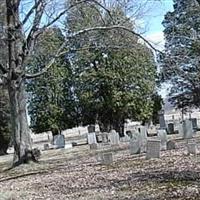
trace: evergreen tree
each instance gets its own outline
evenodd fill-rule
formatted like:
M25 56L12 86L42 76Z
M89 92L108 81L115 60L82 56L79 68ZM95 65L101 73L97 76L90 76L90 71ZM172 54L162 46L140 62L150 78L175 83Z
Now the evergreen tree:
M124 31L115 30L111 30L107 32L102 31L81 36L78 40L70 42L72 43L71 49L80 47L84 50L72 53L72 66L76 79L75 91L79 102L79 109L81 113L81 121L85 124L98 122L102 131L108 131L113 128L123 134L123 125L126 118L145 121L152 117L153 107L152 95L155 89L156 68L151 51L146 46L139 43L137 37L130 37L130 34ZM103 13L96 7L77 7L68 15L67 24L68 32L72 32L83 28L82 25L86 28L90 27L91 25L100 26L105 23L108 26L112 24L122 24L131 29L133 29L133 24L126 16L122 8L116 3L116 7L111 10L112 18L108 15ZM78 18L82 19L81 24Z
M170 100L173 104L179 108L198 107L200 106L200 53L200 15L199 17L200 9L196 0L186 1L188 0L174 0L174 11L166 13L163 23L165 29L164 31L166 43L165 44L165 54L162 60L163 73L165 80L169 80L171 84Z
M72 127L75 125L75 121L72 116L74 107L74 102L71 89L72 88L71 83L70 77L72 76L67 58L65 56L61 56L55 63L49 71L43 75L32 80L27 83L27 89L29 93L29 112L31 120L31 126L33 129L37 133L57 128L62 129ZM61 32L58 28L50 28L42 35L38 39L34 53L28 64L29 68L33 71L30 72L34 73L42 69L44 65L55 53L56 49L63 43L64 37Z

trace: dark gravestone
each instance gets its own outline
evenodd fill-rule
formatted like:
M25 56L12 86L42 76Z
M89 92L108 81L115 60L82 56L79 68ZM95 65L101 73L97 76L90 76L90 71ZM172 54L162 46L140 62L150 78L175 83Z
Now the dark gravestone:
M160 129L166 129L166 125L164 117L164 110L162 110L158 112L159 118Z
M86 128L88 128L88 133L94 133L95 131L95 125L90 125Z
M197 130L198 129L197 120L196 118L191 118L191 119L193 130Z
M174 134L175 130L174 132L174 124L173 123L169 123L168 126L168 133L170 134Z

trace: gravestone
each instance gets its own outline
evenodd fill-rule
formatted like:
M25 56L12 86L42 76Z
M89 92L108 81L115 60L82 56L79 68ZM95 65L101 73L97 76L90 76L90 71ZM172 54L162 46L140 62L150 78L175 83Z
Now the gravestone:
M187 148L188 154L191 154L196 155L197 153L197 148L196 141L194 140L188 140L187 144Z
M102 159L101 163L107 165L111 164L113 161L113 154L111 153L103 153L102 158Z
M108 133L104 132L105 133L101 133L102 141L102 143L108 143L109 139L108 138Z
M197 118L191 118L191 119L193 130L197 130L198 128L197 122Z
M187 119L183 121L183 131L184 139L189 139L193 137L193 129L191 120Z
M140 136L140 151L141 153L146 152L147 140L147 130L145 126L140 126L138 129Z
M100 132L96 132L96 137L97 143L101 143L102 141L102 134Z
M65 146L65 140L64 135L60 134L58 135L54 135L53 138L53 145L57 148L64 148Z
M168 132L169 134L173 134L175 132L174 129L174 124L173 123L169 123L168 126Z
M171 150L176 149L176 145L174 141L171 140L167 142L167 150Z
M92 143L94 144L90 144L90 149L93 150L97 150L98 148L98 144L96 143Z
M167 148L167 135L166 130L162 129L164 130L161 129L159 130L158 131L158 138L160 139L161 143L161 150L166 150Z
M158 112L159 118L160 129L166 129L166 125L164 117L164 110L161 110Z
M115 130L111 130L109 134L108 133L108 138L111 145L119 145L119 135Z
M147 143L147 148L146 159L156 158L160 158L160 142L162 141L155 139L150 139L152 140L148 140Z
M184 138L184 134L183 123L181 123L177 125L178 134L183 138Z
M132 133L132 139L131 137L129 145L130 152L131 156L133 154L139 154L141 151L141 142L140 133L135 131L131 131Z
M91 145L89 144L94 144L95 143L96 144L97 143L96 136L95 132L91 132L87 134L88 140L88 144Z
M88 133L94 133L95 131L95 125L90 125L86 128L88 129Z

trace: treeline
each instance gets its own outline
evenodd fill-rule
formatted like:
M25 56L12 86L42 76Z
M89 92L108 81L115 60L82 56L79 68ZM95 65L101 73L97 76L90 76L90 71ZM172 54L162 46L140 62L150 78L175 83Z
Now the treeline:
M144 122L150 120L156 109L160 109L161 98L159 98L156 92L156 86L157 74L156 65L152 51L145 45L140 42L138 37L122 30L112 29L108 31L92 31L86 34L82 34L74 39L69 40L69 48L64 50L62 55L48 72L42 76L34 79L27 83L27 89L29 93L29 114L31 118L31 126L35 132L41 132L53 128L58 127L62 129L73 127L79 125L84 125L98 123L102 131L107 131L114 129L121 133L123 132L123 126L126 119L139 120ZM40 37L37 43L34 56L29 61L28 65L33 72L37 72L55 55L55 51L59 45L63 43L65 34L69 36L71 32L76 32L85 28L118 25L122 25L134 30L134 22L128 18L123 7L118 4L109 8L112 18L97 6L88 6L84 4L76 7L72 9L65 20L65 31L58 28L50 28Z

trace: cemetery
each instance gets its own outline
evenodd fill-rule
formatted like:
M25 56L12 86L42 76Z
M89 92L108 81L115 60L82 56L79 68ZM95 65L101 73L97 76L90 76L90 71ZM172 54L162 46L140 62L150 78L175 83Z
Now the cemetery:
M126 132L124 137L119 137L119 135L114 129L107 133L100 133L98 125L94 125L66 130L60 134L52 137L51 132L43 133L36 135L32 135L35 147L41 150L42 154L38 163L34 163L17 167L7 171L9 167L12 156L12 150L7 155L0 158L0 197L3 199L59 199L95 199L196 199L200 193L198 186L200 165L200 132L195 132L192 126L192 121L187 119L177 126L179 129L173 134L169 134L169 130L163 126L163 121L158 125L153 128L139 125L131 125L126 127ZM148 130L152 131L152 129L156 130L157 134L148 136ZM163 116L160 117L164 120Z
M0 0L0 200L188 200L200 200L200 52L200 0L53 0Z

